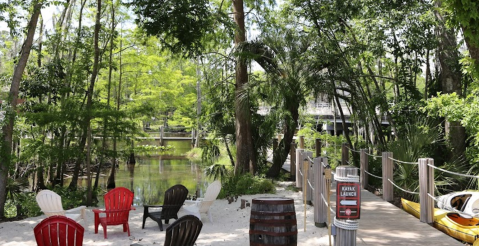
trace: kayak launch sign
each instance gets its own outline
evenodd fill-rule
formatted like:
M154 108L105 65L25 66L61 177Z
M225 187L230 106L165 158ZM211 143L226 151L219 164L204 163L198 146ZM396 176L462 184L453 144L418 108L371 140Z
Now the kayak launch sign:
M336 194L336 217L339 219L360 219L360 188L359 183L345 182L337 182Z

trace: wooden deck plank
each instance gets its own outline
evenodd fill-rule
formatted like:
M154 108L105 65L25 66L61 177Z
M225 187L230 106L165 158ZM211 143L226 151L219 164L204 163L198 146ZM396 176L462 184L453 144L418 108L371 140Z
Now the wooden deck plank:
M429 225L421 222L418 219L401 209L388 202L384 201L379 197L366 190L361 190L361 217L359 221L359 228L357 232L357 246L388 245L415 245L456 246L465 245L460 242Z

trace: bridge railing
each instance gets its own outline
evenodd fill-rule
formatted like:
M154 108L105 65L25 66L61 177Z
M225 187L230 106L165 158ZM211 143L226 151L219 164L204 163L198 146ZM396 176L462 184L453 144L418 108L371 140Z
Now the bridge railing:
M360 180L362 187L366 189L368 186L368 176L382 180L383 198L386 201L392 201L394 198L394 188L413 195L419 195L420 209L420 222L433 223L434 206L437 201L435 194L435 183L434 185L435 170L458 176L477 179L479 176L472 175L454 172L434 166L434 159L430 158L420 158L415 162L411 162L394 159L392 152L383 152L381 156L376 156L369 153L367 149L356 150L352 149L346 144L343 144L346 146L345 151L358 152L360 153ZM394 183L394 174L393 172L395 163L397 165L418 165L418 172L419 190L407 190ZM382 175L380 176L374 175L369 172L368 165L369 157L378 158L382 158ZM348 152L342 156L349 156Z

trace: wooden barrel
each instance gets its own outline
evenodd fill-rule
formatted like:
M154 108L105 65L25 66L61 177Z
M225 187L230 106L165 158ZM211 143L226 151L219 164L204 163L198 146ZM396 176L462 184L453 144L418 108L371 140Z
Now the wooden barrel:
M278 245L285 246L297 246L297 227L296 214L294 206L294 200L289 198L269 197L264 197L262 198L256 198L252 200L249 235L250 237L250 246L274 246Z

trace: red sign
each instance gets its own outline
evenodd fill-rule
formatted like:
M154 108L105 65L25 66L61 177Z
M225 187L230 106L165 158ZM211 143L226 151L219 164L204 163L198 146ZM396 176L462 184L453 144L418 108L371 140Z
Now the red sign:
M337 182L336 194L336 217L339 219L360 219L360 188L359 183L345 182Z

